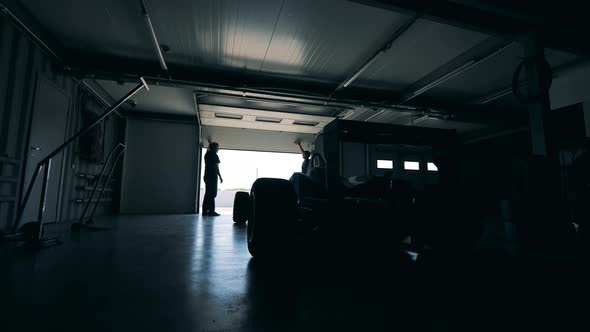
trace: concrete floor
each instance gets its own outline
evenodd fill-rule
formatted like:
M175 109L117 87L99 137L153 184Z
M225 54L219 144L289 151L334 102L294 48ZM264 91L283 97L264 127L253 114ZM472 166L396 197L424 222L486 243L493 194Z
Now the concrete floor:
M262 265L251 258L246 248L246 226L232 223L230 213L217 217L204 217L192 215L162 216L122 216L98 219L98 224L113 224L114 230L100 232L66 233L63 245L34 253L18 252L0 256L2 265L0 284L9 288L2 291L0 321L3 326L13 326L15 331L270 331L420 331L527 330L548 324L561 328L585 323L584 305L574 305L574 300L588 301L579 285L587 277L577 274L575 280L563 269L523 267L525 263L461 257L431 264L409 265L381 254L378 261L368 258L360 262L357 256L349 256L351 248L342 248L339 259L323 256L291 262L274 262Z

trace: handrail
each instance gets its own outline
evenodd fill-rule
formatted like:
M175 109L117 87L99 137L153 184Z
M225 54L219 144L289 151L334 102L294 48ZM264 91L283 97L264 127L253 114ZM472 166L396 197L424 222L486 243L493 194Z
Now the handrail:
M84 223L84 218L96 191L99 185L99 184L102 180L106 169L114 153L121 147L125 150L125 145L121 143L118 143L109 154L100 172L100 174L94 185L87 203L86 204L80 217L79 222L80 223Z
M119 153L116 158L110 171L105 184L102 188L98 196L97 201L93 209L89 218L89 221L93 219L94 215L99 204L106 187L106 186L110 181L118 163L120 159L123 155L125 152L126 148L124 145L122 149Z
M95 126L107 117L134 95L144 88L149 92L149 87L143 78L144 77L140 77L141 83L132 90L116 103L104 112L95 120L68 139L60 146L50 153L37 164L32 178L24 198L18 210L18 214L13 227L13 231L15 233L21 221L23 213L33 188L36 182L40 170L45 166L44 173L43 182L37 220L37 229L35 242L41 242L42 238L43 225L42 221L46 203L47 184L50 173L51 159L63 150L70 144L78 138L91 130Z

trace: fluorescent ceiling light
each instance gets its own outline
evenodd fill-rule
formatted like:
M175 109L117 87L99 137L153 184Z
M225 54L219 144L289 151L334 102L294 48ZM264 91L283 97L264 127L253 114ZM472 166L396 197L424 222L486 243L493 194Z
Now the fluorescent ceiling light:
M256 117L256 121L263 122L275 123L279 123L283 120L278 118L262 117Z
M427 165L427 170L430 171L438 171L438 170L437 166L433 163L432 162L428 162Z
M320 122L305 121L299 120L297 120L292 123L295 125L313 126L317 126L319 123Z
M217 118L230 119L241 120L243 117L243 115L234 114L224 113L215 113L215 117Z

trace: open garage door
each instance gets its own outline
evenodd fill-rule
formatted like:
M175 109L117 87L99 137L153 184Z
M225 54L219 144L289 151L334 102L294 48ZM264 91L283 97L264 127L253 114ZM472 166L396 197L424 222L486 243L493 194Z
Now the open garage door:
M249 192L252 185L256 179L265 177L276 178L289 179L293 173L301 171L301 165L303 160L301 154L295 153L284 153L238 150L224 150L223 145L218 153L221 162L219 168L225 182L219 184L216 200L216 207L220 208L223 213L225 209L233 207L234 197L236 192L241 191ZM199 206L202 206L205 189L205 185L203 180L204 174L204 168L202 168L200 178L200 193ZM204 156L207 149L203 149L202 154ZM296 148L292 145L292 151L296 151Z

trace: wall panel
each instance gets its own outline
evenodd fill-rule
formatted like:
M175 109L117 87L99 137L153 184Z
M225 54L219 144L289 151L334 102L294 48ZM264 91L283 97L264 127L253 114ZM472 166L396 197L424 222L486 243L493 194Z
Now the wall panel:
M44 77L68 95L70 102L68 113L68 136L80 128L78 121L80 109L80 85L12 23L6 16L0 14L0 232L10 232L16 213L16 204L22 195L24 167L28 153L28 142L30 134L30 125L38 77ZM101 165L78 160L75 149L71 147L65 151L61 195L60 220L71 220L77 218L81 211L80 203L75 203L76 199L83 198L86 193L77 189L81 184L77 173L97 173ZM107 122L107 129L105 133L105 151L109 151L113 144L120 139L121 119L111 117ZM102 204L96 214L112 212L113 204Z

